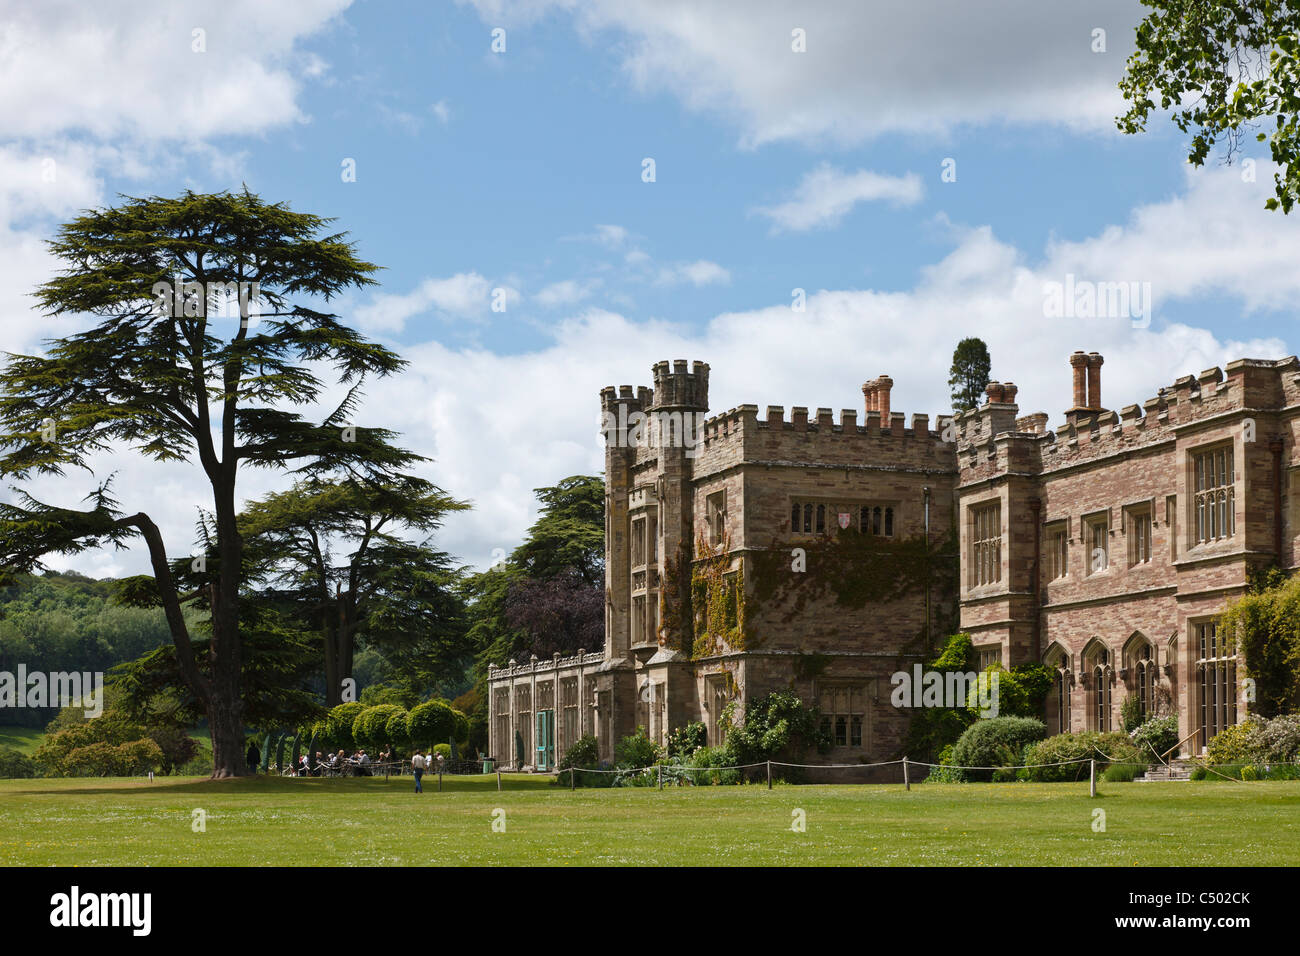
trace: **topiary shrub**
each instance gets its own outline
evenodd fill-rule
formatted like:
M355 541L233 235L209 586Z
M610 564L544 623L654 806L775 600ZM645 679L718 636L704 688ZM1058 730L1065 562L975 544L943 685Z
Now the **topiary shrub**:
M356 749L357 743L353 735L353 726L356 719L366 708L362 703L353 701L337 705L328 712L325 722L324 735L328 749L351 751Z
M353 737L360 747L372 750L378 750L393 742L388 732L389 721L400 720L404 728L406 721L406 712L399 704L385 703L366 708L357 715L352 726Z
M1027 746L1045 739L1047 726L1039 719L1025 717L997 717L978 721L966 730L953 747L953 763L964 768L1002 767L1014 763ZM974 781L990 781L994 772L985 769L964 769L967 778Z
M422 747L431 745L435 742L444 742L454 738L464 718L451 708L447 702L435 699L418 705L409 712L406 728L407 737L412 745Z

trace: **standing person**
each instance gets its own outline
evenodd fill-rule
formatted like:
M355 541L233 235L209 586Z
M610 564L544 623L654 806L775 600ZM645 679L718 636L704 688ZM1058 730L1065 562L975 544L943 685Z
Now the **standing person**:
M411 757L415 782L415 793L422 793L422 779L426 765L425 759L417 748Z
M444 772L444 757L442 753L438 752L435 759L436 772L440 775Z

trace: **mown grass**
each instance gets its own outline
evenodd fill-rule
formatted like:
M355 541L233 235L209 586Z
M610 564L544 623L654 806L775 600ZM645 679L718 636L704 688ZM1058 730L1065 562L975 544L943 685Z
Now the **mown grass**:
M410 778L302 780L267 777L218 782L196 779L147 781L82 779L0 781L0 863L11 865L639 865L1206 865L1300 865L1300 782L1266 782L1208 787L1196 783L1102 784L1098 798L1089 798L1087 784L1014 784L890 786L762 786L568 791L539 777L508 775L501 793L493 776L446 778L440 795L431 779L424 795L413 794ZM192 812L206 810L206 832L192 832ZM791 830L796 809L806 815L806 833ZM493 832L494 810L504 810L505 832ZM1105 810L1105 831L1094 831L1094 809Z
M29 755L37 749L45 732L42 728L11 726L0 726L0 748L12 748Z

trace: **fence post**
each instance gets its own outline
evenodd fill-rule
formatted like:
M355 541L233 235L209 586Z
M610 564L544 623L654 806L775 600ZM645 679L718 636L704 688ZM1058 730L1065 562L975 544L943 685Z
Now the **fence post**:
M575 776L575 772L576 772L574 768L570 768L570 787L571 791L576 789Z
M772 791L773 786L771 762L769 759L766 763L767 781L768 789Z
M662 764L657 764L658 780L658 789L662 791L663 787L663 774L662 772L663 768Z
M905 791L910 791L910 783L909 762L907 757L905 756L902 761L903 765L903 772L905 787Z
M442 791L442 782L443 775L441 771L438 774L438 792L441 793Z
M502 790L501 772L497 771L497 785L498 792Z
M1090 797L1096 797L1097 793L1096 781L1095 758L1090 759Z

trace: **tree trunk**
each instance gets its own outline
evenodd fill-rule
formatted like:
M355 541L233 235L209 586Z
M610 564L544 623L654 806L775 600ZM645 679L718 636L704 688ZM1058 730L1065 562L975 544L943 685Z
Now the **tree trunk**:
M224 692L216 692L208 707L208 718L214 757L213 778L225 778L248 775L245 758L245 742L242 721L236 708L230 706L231 700Z
M239 585L242 549L237 528L233 474L216 491L215 511L220 562L219 575L215 584L211 611L210 676L211 696L207 706L214 756L214 778L248 775L250 771L246 764L243 721L241 636L239 629Z

